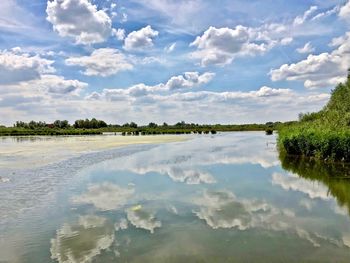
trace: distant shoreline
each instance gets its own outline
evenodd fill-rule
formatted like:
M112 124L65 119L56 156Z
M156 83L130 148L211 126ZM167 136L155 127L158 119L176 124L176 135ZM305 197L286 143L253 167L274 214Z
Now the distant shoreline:
M47 127L35 128L9 127L0 127L0 136L46 136L85 135L100 135L108 133L113 134L113 133L117 134L133 136L146 135L166 135L195 134L215 134L218 132L229 132L252 131L261 131L276 130L281 123L269 123L265 124L252 124L230 125L188 125L184 127L179 127L175 125L171 126L161 126L151 127L147 126L133 127L111 127L113 126L95 129L85 129L69 127L70 128L51 128Z

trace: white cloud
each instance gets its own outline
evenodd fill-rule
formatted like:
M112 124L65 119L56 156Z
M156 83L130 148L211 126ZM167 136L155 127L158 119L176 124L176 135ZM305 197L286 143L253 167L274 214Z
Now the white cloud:
M117 6L117 4L115 3L111 3L110 8L112 10L116 8Z
M130 222L133 225L138 228L141 228L149 231L153 234L155 229L161 227L162 225L160 221L156 220L155 216L153 214L146 210L142 208L138 209L129 209L125 212L127 212L127 218Z
M31 55L26 53L22 53L19 48L15 48L11 51L3 50L5 51L0 51L0 85L10 84L37 79L40 79L41 74L48 73L52 73L56 71L51 65L55 62L50 60L44 59L37 55Z
M128 20L128 15L126 13L122 13L121 16L122 16L120 22L123 23L127 22Z
M235 57L245 55L253 55L265 53L267 51L272 47L272 42L269 43L264 40L262 43L254 42L254 38L257 39L257 36L251 37L257 32L254 32L249 28L239 25L233 29L229 28L221 28L209 27L209 29L204 32L202 36L198 36L190 45L199 49L191 54L192 58L201 60L201 66L216 65L220 65L222 66L231 63Z
M66 64L72 66L80 66L85 68L84 74L90 76L102 76L104 77L116 74L121 71L129 70L133 69L133 65L127 60L126 56L117 49L107 48L101 48L93 51L90 56L73 57L66 59Z
M112 35L113 35L119 40L124 40L125 38L125 34L126 34L124 29L117 28L119 29L112 29Z
M325 200L327 200L331 199L331 195L330 197L328 193L328 188L321 183L319 183L303 179L302 179L296 175L290 174L285 175L278 173L274 173L272 176L272 183L273 185L277 185L281 187L285 190L289 191L289 190L301 192L306 194L309 198L313 199L317 198Z
M107 221L106 218L98 216L92 215L88 215L86 216L80 216L79 219L79 225L83 226L86 229L91 228L100 227L104 225L105 225L106 221Z
M200 207L199 211L195 211L196 216L201 219L205 221L208 225L214 229L223 228L236 228L240 230L244 230L250 227L252 216L248 208L243 203L239 202L235 196L230 192L205 192L203 197L199 200L197 202Z
M348 67L350 67L350 33L340 38L337 38L332 41L331 45L336 46L336 49L329 53L325 52L318 55L310 55L305 59L296 63L283 65L278 69L274 69L270 71L271 78L273 81L286 80L293 80L304 81L304 86L308 88L331 87L341 82L345 81Z
M168 53L170 53L174 51L176 47L176 42L173 43L165 48L165 52Z
M198 72L187 72L182 75L171 77L165 85L165 88L171 90L178 90L190 88L206 84L212 80L212 78L216 75L213 73L207 72L200 75Z
M315 50L315 49L311 44L309 41L308 43L307 43L302 47L297 49L296 51L301 54L305 54L314 52Z
M31 89L33 87L41 92L52 94L62 95L69 94L74 95L78 95L82 89L86 88L89 84L76 80L72 80L68 79L68 80L61 76L53 75L42 75L40 79L22 83L20 86L27 89Z
M87 192L79 196L72 197L72 202L75 204L92 204L96 208L103 211L116 210L123 207L127 203L134 192L134 189L130 188L122 188L117 185L109 183L104 183L97 185L92 185L89 187Z
M343 240L345 235L335 238L324 231L323 224L315 225L314 220L306 217L300 217L292 210L277 207L260 200L243 199L235 196L232 192L224 191L212 192L206 191L202 197L195 199L195 203L200 207L193 212L197 217L205 221L207 225L214 229L223 228L235 228L244 231L248 229L263 229L271 232L276 231L280 232L282 231L299 238L307 241L315 247L320 247L320 242L326 242L334 244L341 247L346 243Z
M334 7L333 8L328 10L324 12L319 13L312 18L311 20L314 21L324 18L328 17L339 12L340 8L340 6L338 5Z
M86 98L95 100L96 99L110 100L112 101L129 99L135 97L140 97L149 95L158 92L162 92L178 90L184 90L193 88L198 86L203 85L211 81L215 74L208 72L201 74L197 72L187 72L183 74L185 75L180 75L172 77L165 83L161 83L153 86L149 86L143 83L137 84L125 89L104 89L102 93L95 92L90 95Z
M341 7L339 12L339 16L343 19L350 21L350 1L348 1L345 5Z
M305 23L305 21L311 17L318 9L318 7L316 6L311 6L308 10L304 12L303 16L297 16L294 20L293 24L295 25L293 26L299 26Z
M156 172L163 175L169 176L174 182L178 182L183 183L190 185L205 184L212 184L216 182L214 178L210 173L197 170L190 168L179 168L178 166L174 166L167 164L166 165L157 163L159 164L154 163L151 166L135 168L128 168L136 173L140 174L144 174L152 172Z
M149 48L153 46L153 38L155 38L159 33L158 31L154 30L149 25L137 31L134 31L128 34L128 35L125 39L124 45L124 49L129 51L134 50L143 50L147 48Z
M114 224L114 227L116 231L123 230L127 229L128 227L128 221L124 218L123 217L120 221Z
M294 39L291 37L286 37L282 39L281 40L281 45L285 46L288 45L293 42Z
M135 17L144 16L149 17L150 15L167 18L168 22L165 26L166 30L173 32L180 32L193 33L198 32L198 27L202 28L207 21L205 21L207 17L203 16L203 12L208 12L208 10L205 10L206 3L201 0L167 0L163 1L155 0L130 0L136 2L143 5L143 9L146 11L140 10L130 10L131 14L134 14ZM169 23L172 26L169 29ZM209 5L212 7L214 5Z
M268 87L262 87L258 90L246 91L226 91L221 92L211 91L188 91L185 89L171 92L165 88L165 84L160 84L153 86L148 86L142 83L125 89L106 89L101 92L95 92L87 96L86 110L95 108L94 113L99 112L104 113L103 118L114 120L116 116L123 116L120 122L127 122L131 119L143 124L153 121L161 123L165 121L169 123L175 123L182 119L188 122L203 123L238 123L255 122L296 119L299 112L308 112L321 109L328 100L330 95L328 93L304 92L296 92L289 89L280 89ZM107 116L104 112L108 112ZM185 113L186 118L183 117Z
M54 31L55 29L61 37L70 37L74 38L77 44L91 44L104 42L111 34L111 30L112 22L109 16L102 10L98 10L96 5L93 5L90 0L48 0L46 12L48 21L53 24Z
M207 29L202 35L197 37L190 45L198 49L191 53L190 57L199 61L202 66L216 65L221 66L229 64L238 57L247 56L252 56L264 54L275 47L289 45L297 36L316 35L325 35L326 29L321 25L313 22L337 12L337 7L322 13L315 14L318 9L318 6L311 6L304 14L293 19L282 23L265 23L256 27L250 27L239 25L233 28L224 27L218 28L212 26Z
M105 218L92 215L80 216L79 223L74 225L64 224L61 228L56 231L56 237L51 240L51 245L50 250L51 254L51 258L56 260L60 263L68 263L66 262L77 263L79 262L84 263L92 262L95 257L99 255L102 251L111 247L115 239L113 226L107 223Z

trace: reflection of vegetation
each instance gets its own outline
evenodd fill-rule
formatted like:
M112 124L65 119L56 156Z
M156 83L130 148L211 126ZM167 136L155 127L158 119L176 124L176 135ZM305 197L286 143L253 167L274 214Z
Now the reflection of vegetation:
M265 131L266 135L272 135L273 133L273 129L271 128L267 128Z
M329 194L330 194L337 199L339 205L348 207L347 208L350 215L350 165L346 165L337 163L325 163L315 159L310 159L301 157L289 156L281 152L280 158L283 168L306 179L321 182L328 187Z
M350 69L348 79L345 83L339 85L333 90L331 98L327 105L320 111L316 113L301 114L299 122L282 127L279 131L279 143L280 149L285 151L289 154L306 156L324 160L340 160L350 162Z

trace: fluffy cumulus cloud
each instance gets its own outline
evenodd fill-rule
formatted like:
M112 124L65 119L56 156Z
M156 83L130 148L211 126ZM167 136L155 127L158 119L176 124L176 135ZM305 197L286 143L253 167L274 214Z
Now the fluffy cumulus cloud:
M209 123L218 122L250 122L275 120L289 120L297 117L299 111L307 112L322 108L329 98L329 93L316 93L312 91L306 93L296 92L290 89L274 88L264 86L259 89L250 91L222 91L224 92L197 90L190 91L186 89L169 91L164 84L160 84L153 86L142 84L123 89L104 89L103 91L91 93L85 97L91 107L97 107L101 111L118 116L123 115L121 122L130 121L130 119L138 120L142 123L147 123L151 121L162 122L177 122L183 118L183 113L186 112L186 117L185 121L190 122Z
M157 85L151 86L146 85L142 83L134 85L128 88L124 89L105 89L100 93L94 92L86 97L89 99L94 99L92 100L100 99L113 101L124 100L139 97L147 96L147 95L161 92L165 92L178 90L179 91L189 89L198 86L203 85L211 81L214 75L215 74L207 72L202 74L195 72L187 72L183 74L185 75L174 76L169 79L166 83L161 83Z
M48 0L46 12L47 14L47 20L52 24L55 31L57 31L60 36L65 37L70 37L74 38L77 44L91 44L103 42L111 35L112 29L112 21L105 11L97 9L97 6L92 4L90 0Z
M215 75L214 73L207 72L203 74L199 74L198 72L187 72L182 75L171 77L165 85L165 88L171 90L179 90L189 88L191 88L195 86L203 85L211 81L212 79Z
M135 50L139 51L153 46L153 39L158 36L159 32L155 30L149 25L137 31L134 31L128 34L128 35L125 39L124 45L124 49L130 51Z
M30 103L42 103L42 101L57 98L57 96L75 96L79 95L80 91L87 87L89 84L73 79L67 79L62 76L55 75L56 70L53 66L54 61L43 58L37 54L25 53L19 48L14 48L9 51L0 51L0 86L2 93L2 97L0 101L0 106L6 107L13 106L19 106Z
M225 27L218 28L211 26L201 35L197 37L189 46L198 48L190 54L191 58L199 60L202 66L216 65L221 66L229 64L238 57L251 56L264 54L277 46L284 46L289 45L298 37L312 34L317 35L325 35L325 30L319 25L315 25L316 21L320 22L322 19L339 12L339 5L327 10L318 13L319 8L316 6L312 6L301 15L282 23L278 22L265 23L256 27L251 27L239 25L233 28ZM339 13L341 17L348 17L347 12L349 4L346 4ZM309 43L304 49L298 49L303 53L309 53L313 51ZM307 28L312 26L311 34L305 32Z
M346 20L350 22L350 1L348 1L345 5L340 8L339 15L341 18Z
M321 18L328 17L327 21L336 18L336 14L345 19L348 15L349 3L337 6L321 5L317 8L313 6L296 16L259 24L257 19L254 26L241 26L234 20L203 18L203 14L211 5L200 0L182 1L150 1L136 0L132 2L145 10L132 10L128 4L124 7L108 2L88 0L48 0L44 15L60 36L70 38L74 42L63 47L57 41L51 46L49 41L45 47L36 47L34 42L22 49L9 47L0 52L0 87L1 91L0 106L6 113L0 121L7 125L18 119L28 120L42 117L45 121L70 116L70 120L94 115L109 122L124 122L132 120L144 123L152 121L161 122L178 122L185 114L187 122L211 123L216 122L255 122L293 119L301 111L315 111L330 97L322 91L310 90L298 92L275 85L268 86L250 87L247 81L241 89L242 79L238 78L230 87L226 87L230 69L210 67L211 72L202 72L193 63L193 59L202 66L223 66L232 63L235 59L263 55L269 51L274 58L276 52L289 52L291 62L296 53L313 54L298 62L282 65L282 55L276 60L261 56L259 65L273 65L270 74L273 81L289 80L302 82L306 88L330 87L345 79L347 69L350 65L349 52L349 34L336 38L331 43L333 51L314 55L314 47L323 50L318 41L309 42L308 36L328 33ZM112 21L121 22L122 14L128 13L130 23L138 17L140 24L151 22L143 16L146 9L147 15L158 12L163 15L152 24L130 31L130 27L112 27ZM125 71L133 70L134 74L150 74L157 71L163 65L165 74L170 74L167 80L150 84L146 76L144 83L132 83L133 79ZM175 174L186 182L206 181L209 176L188 170ZM108 78L100 78L116 75L121 78L121 83L129 83L125 88L103 89L108 86ZM82 74L90 77L84 82L78 79L70 79L66 74L69 70L81 70ZM45 27L39 37L51 40L58 37L48 33ZM301 36L306 40L294 53L295 48L294 41L300 41ZM94 49L75 44L93 44L102 42ZM87 92L88 81L99 84L102 89L91 86ZM187 72L180 74L171 74L171 70L178 72L178 68L185 68ZM266 72L257 69L257 78L266 77ZM249 59L248 66L257 65L255 59ZM154 47L159 34L161 46ZM118 48L110 46L108 41L117 44ZM210 12L217 14L217 6ZM335 24L345 23L339 18ZM191 32L192 39L185 33ZM218 80L224 75L224 82ZM188 17L194 18L189 24ZM189 62L195 67L190 68ZM245 21L239 20L244 25Z
M288 98L294 95L290 89L276 89L264 86L255 91L242 92L240 91L223 92L205 91L174 93L161 95L154 93L172 90L179 90L185 88L192 87L196 84L193 83L189 86L176 86L178 89L172 89L173 84L169 85L169 81L165 84L159 84L155 86L148 86L144 84L139 84L126 89L104 89L102 93L93 93L88 96L87 99L94 99L115 101L120 100L130 99L138 97L152 96L153 100L164 101L168 100L173 101L178 101L191 102L207 100L213 102L248 100L254 100L261 99L263 102L266 98L273 97Z
M101 48L93 51L90 56L73 57L66 59L66 64L72 66L79 66L85 68L83 74L90 76L102 76L104 77L116 74L121 71L129 70L133 69L133 65L129 61L126 56L117 49L109 48Z
M80 91L87 87L88 85L87 83L76 80L65 79L64 77L55 75L42 75L40 79L26 82L20 84L19 86L27 90L34 89L42 93L54 95L66 95L68 94L73 95L79 95Z
M126 34L124 29L117 28L119 29L112 29L112 35L113 35L119 40L124 40L125 38L125 34Z
M0 51L0 85L11 84L20 83L18 82L28 81L36 79L40 79L41 74L48 73L52 73L56 70L51 66L55 61L48 60L43 58L38 55L31 55L27 53L23 53L20 49L17 48L9 51L7 50Z
M239 25L234 28L221 28L209 27L209 29L204 32L202 36L199 36L189 45L198 49L190 55L195 59L199 59L202 66L212 65L210 64L219 65L224 65L229 64L238 56L262 54L269 50L274 44L272 41L263 41L262 36L257 36L253 29Z
M336 48L331 52L327 52L316 55L310 55L305 59L296 63L290 64L283 64L280 68L271 70L270 74L273 81L286 80L293 80L304 81L304 86L307 88L332 87L341 82L345 81L347 70L350 66L350 33L347 33L342 37L334 39L331 44Z

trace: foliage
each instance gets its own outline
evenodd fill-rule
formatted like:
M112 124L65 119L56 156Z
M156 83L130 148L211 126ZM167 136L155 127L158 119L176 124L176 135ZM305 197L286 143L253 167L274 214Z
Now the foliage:
M222 124L208 125L203 125L192 123L187 123L182 121L172 125L165 123L161 125L152 122L145 126L139 126L134 122L126 123L123 125L108 125L103 121L92 118L94 119L76 120L72 126L65 120L56 120L53 124L48 124L44 122L38 122L32 121L28 123L17 121L13 128L0 127L0 135L9 135L13 136L20 135L58 135L101 134L105 132L121 133L123 135L147 135L170 134L215 134L219 131L223 132L236 131L265 131L267 128L276 129L282 124L280 122L261 124L220 125Z
M308 157L313 157L318 159L334 161L343 161L350 162L350 74L348 80L344 83L339 84L332 92L330 100L326 106L320 111L315 113L299 114L299 122L288 125L283 125L279 132L279 136L278 141L280 150L293 155L300 155Z
M266 135L272 135L273 133L273 129L269 127L265 130Z
M76 120L73 126L75 127L73 128L82 129L82 128L89 129L96 129L100 128L107 127L107 125L104 121L93 118L94 119L88 120L90 119L80 120Z

